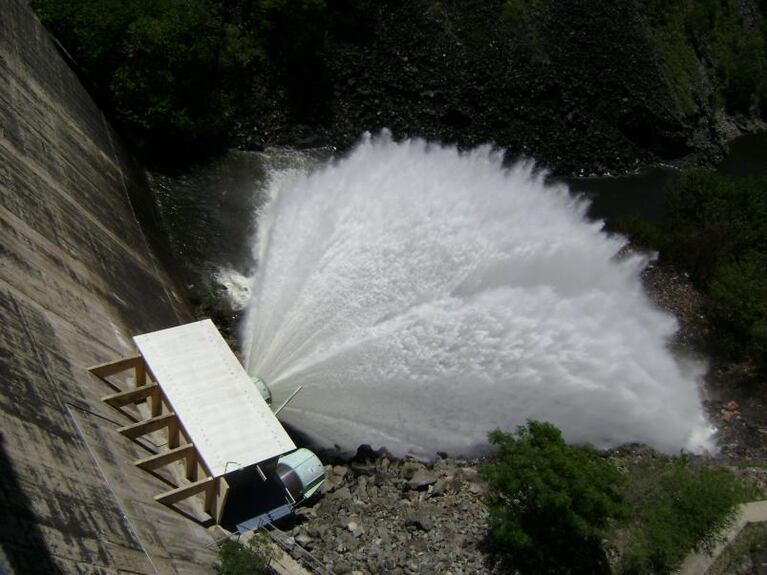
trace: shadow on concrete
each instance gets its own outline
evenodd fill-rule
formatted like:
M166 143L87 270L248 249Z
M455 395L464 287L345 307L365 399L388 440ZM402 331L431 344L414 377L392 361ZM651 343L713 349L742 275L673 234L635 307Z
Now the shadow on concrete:
M0 573L4 573L4 568L10 568L10 573L23 574L33 573L48 574L58 574L62 572L53 561L28 498L22 489L10 458L6 452L3 436L0 432L0 514L0 542L8 565L0 565Z

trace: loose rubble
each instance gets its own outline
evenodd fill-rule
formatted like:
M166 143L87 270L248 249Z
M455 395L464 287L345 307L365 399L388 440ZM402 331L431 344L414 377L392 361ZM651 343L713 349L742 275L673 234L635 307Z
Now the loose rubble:
M397 460L385 456L365 461L326 467L327 479L320 497L311 505L300 510L298 520L287 532L297 546L307 551L331 573L443 574L494 573L482 549L482 543L486 535L488 511L482 497L488 488L479 473L475 462L441 459L428 466L412 459ZM304 553L294 548L290 553L300 561Z

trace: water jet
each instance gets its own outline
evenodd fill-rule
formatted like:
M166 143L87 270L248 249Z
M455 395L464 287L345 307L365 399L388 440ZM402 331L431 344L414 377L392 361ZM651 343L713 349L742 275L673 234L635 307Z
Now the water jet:
M710 430L703 416L697 381L703 366L682 366L666 347L677 328L676 320L650 302L639 279L648 257L636 254L618 257L627 240L603 233L601 223L586 219L587 202L571 195L566 186L551 183L527 160L505 167L501 152L488 146L467 151L419 140L396 142L387 133L365 137L349 155L312 172L284 171L272 175L269 204L260 212L254 250L257 263L243 335L247 370L268 382L277 400L302 385L302 394L283 411L282 418L323 445L353 449L361 443L428 458L438 451L464 455L483 449L487 432L496 427L508 429L534 418L558 424L569 440L604 447L639 441L669 452L707 447Z

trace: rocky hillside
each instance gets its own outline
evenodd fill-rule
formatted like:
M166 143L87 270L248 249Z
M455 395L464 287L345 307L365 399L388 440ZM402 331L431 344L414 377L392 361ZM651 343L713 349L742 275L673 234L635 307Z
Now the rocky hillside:
M266 71L255 87L249 112L238 132L241 145L248 147L271 144L347 146L363 131L389 127L396 136L421 136L471 146L489 141L508 149L511 156L531 155L560 173L597 173L629 171L640 165L662 161L706 162L721 155L728 139L740 130L759 125L758 95L763 88L738 80L738 73L759 83L764 72L764 41L761 12L753 0L719 3L697 0L689 9L674 1L657 7L651 0L556 2L544 0L417 0L412 2L391 1L358 8L355 30L338 33L324 47L315 69L296 76L280 90L272 89L273 78ZM741 61L753 64L753 70L744 70ZM739 100L732 93L749 92Z
M288 530L284 545L297 560L306 560L306 550L327 569L339 574L356 572L402 574L439 573L490 573L492 568L487 562L492 560L483 551L483 541L486 536L487 510L481 497L487 486L471 462L440 458L430 467L413 460L395 460L384 456L366 461L326 467L328 479L323 487L324 495L313 505L302 509L299 521Z
M87 81L150 166L190 161L232 142L246 149L270 145L347 147L364 132L390 128L396 136L419 136L470 146L490 141L509 150L510 156L531 155L561 174L620 172L658 161L704 162L721 154L727 140L740 130L759 127L767 105L767 59L764 0L581 0L573 3L548 0L194 0L123 4L114 0L33 0L33 6L75 59Z

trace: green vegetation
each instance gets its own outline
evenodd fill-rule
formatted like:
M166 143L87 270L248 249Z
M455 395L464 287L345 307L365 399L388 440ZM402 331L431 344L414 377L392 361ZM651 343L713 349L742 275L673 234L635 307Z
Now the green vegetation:
M262 541L254 537L247 546L230 539L225 540L219 547L218 551L219 561L216 567L216 572L220 575L266 575L270 573L271 553Z
M713 70L723 102L733 111L748 112L752 106L763 107L767 104L767 52L765 44L767 25L759 14L752 15L753 22L744 18L741 2L734 0L641 0L652 29L652 37L662 61L667 81L672 86L681 110L688 114L695 110L695 96L701 81L698 65L699 57Z
M95 89L102 102L113 114L123 131L149 162L173 161L172 150L185 157L196 151L205 152L222 144L250 91L252 78L261 69L273 64L284 73L288 92L297 93L303 89L294 87L319 73L325 22L323 18L326 7L324 0L240 0L236 2L211 0L32 0L32 4L41 19L62 42Z
M697 547L710 548L717 540L718 533L731 522L738 504L747 501L753 495L732 472L725 469L714 469L692 465L685 457L679 458L661 458L631 469L625 494L629 507L628 522L617 531L624 552L617 571L624 575L667 574L677 569L688 553Z
M709 570L708 575L726 575L738 572L748 572L743 570L743 563L750 564L755 573L763 561L764 553L767 549L767 523L751 523L746 526L735 540L720 556Z
M190 148L213 145L226 135L236 108L236 82L244 67L257 56L257 47L251 37L226 19L221 5L213 0L84 0L77 2L62 0L33 0L32 4L43 22L54 32L85 72L130 139L151 158L154 153L167 154L167 147L183 149L186 154Z
M556 427L548 423L532 421L525 427L519 427L515 435L495 431L490 434L490 441L499 448L495 463L483 467L482 472L492 489L489 501L491 535L496 544L502 547L513 567L532 573L607 573L609 568L600 543L610 519L620 516L623 510L619 489L624 479L619 470L592 448L567 445Z
M610 460L589 446L567 446L556 426L531 420L512 435L494 430L489 440L498 447L496 459L480 470L490 485L488 500L490 539L496 549L496 558L513 572L542 574L549 573L585 574L616 573L627 575L672 573L688 553L699 547L706 548L716 542L720 532L732 519L738 504L759 497L758 493L747 487L732 471L693 463L688 457L670 457L652 453L638 457L633 453L622 459L621 454ZM614 552L612 564L608 562L603 544L605 540Z
M543 4L543 0L506 0L503 9L503 17L514 26L529 25L535 21L540 15Z
M713 350L735 359L750 358L767 366L767 178L742 178L728 177L704 171L694 171L677 178L669 188L671 214L661 227L625 219L619 227L630 236L634 244L659 250L662 262L670 263L688 272L705 295L708 316L715 328Z

